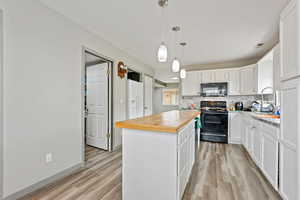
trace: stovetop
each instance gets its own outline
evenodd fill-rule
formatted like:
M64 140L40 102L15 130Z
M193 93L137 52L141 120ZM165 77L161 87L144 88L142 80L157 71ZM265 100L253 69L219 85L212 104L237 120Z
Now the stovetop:
M201 101L200 103L200 107L201 111L210 112L222 112L226 113L228 112L227 109L226 101Z

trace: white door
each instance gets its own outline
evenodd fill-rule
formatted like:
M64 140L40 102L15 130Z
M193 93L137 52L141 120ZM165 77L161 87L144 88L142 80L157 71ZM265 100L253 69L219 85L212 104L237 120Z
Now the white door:
M131 80L128 80L128 115L129 119L133 119L135 118L142 117L144 114L143 91L143 84L144 83Z
M108 127L109 129L108 122L109 124L108 115L109 104L108 101L109 94L108 75L108 63L104 63L96 65L87 67L86 74L87 91L86 98L87 117L86 120L86 142L88 145L103 149L108 151Z
M145 116L150 115L152 115L153 111L152 112L153 102L153 79L151 77L147 76L145 76L144 81L144 89L145 99L144 104L145 102L144 109L144 114Z

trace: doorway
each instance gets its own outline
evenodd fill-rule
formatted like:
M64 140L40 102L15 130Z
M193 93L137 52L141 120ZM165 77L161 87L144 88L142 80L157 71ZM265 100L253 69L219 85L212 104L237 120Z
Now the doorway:
M88 149L95 148L103 150L108 151L112 150L112 70L113 62L110 60L91 50L84 49L84 95L84 154Z

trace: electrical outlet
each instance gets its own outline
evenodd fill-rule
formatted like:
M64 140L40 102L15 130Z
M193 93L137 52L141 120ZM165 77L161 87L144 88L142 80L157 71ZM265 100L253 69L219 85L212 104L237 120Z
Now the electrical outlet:
M46 156L46 163L48 163L52 162L52 153L47 153Z

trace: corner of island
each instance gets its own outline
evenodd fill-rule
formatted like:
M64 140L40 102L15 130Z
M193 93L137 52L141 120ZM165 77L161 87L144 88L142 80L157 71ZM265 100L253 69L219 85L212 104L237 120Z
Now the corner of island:
M117 128L122 128L122 198L124 200L154 200L179 200L183 197L184 190L189 179L195 159L195 141L194 118L199 116L200 112L195 110L184 111L174 110L173 111L165 112L158 114L119 122L115 123Z

